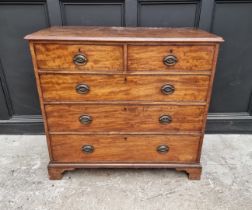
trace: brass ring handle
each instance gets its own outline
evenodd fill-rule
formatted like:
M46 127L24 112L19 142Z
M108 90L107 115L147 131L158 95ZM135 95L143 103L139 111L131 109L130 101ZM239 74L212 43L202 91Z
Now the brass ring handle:
M168 115L162 115L161 117L160 115L159 122L162 124L168 124L172 122L172 117Z
M169 84L166 84L161 87L161 92L166 95L170 95L171 94L175 91L175 87L173 85Z
M90 90L89 86L85 84L78 84L75 89L76 89L76 92L80 94L85 94L89 92Z
M94 151L94 147L91 145L85 145L81 148L82 152L89 154L89 153L93 153Z
M75 56L74 54L73 61L76 65L85 65L88 61L87 57L83 54L76 54Z
M91 123L92 121L92 117L88 115L81 115L79 118L80 123L83 124L87 125Z
M163 154L168 152L169 151L169 147L166 145L159 145L158 147L157 145L156 151L159 153Z
M164 57L163 62L166 66L171 66L175 65L178 61L177 57L174 55L168 55Z

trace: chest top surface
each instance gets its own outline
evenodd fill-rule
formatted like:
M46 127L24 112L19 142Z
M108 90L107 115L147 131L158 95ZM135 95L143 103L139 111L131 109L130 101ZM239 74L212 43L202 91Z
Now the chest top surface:
M98 41L127 42L142 42L146 41L153 42L221 42L224 40L218 36L199 29L191 28L167 28L133 27L106 27L68 26L64 26L62 27L53 27L45 29L39 31L26 36L25 39L30 40L66 41Z

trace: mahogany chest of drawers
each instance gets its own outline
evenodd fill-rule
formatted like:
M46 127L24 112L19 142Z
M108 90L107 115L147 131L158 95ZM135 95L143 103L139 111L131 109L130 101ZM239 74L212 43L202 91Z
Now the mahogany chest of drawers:
M200 179L201 171L200 158L205 126L218 52L219 44L223 41L221 37L196 29L146 28L93 27L53 27L25 36L29 41L44 122L50 158L48 169L50 179L61 179L64 171L80 168L122 168L126 167L139 168L174 168L179 171L184 171L188 173L190 179Z

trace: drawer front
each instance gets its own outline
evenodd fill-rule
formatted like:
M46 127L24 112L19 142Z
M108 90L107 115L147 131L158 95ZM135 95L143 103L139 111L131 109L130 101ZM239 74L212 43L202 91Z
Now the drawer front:
M206 101L207 97L210 76L204 76L182 75L178 76L170 75L155 75L157 76L149 75L135 76L117 75L76 75L44 74L40 76L41 85L43 92L44 101L79 101L118 100L125 100L166 101Z
M56 44L38 44L34 44L37 63L38 68L42 70L80 70L80 71L84 70L88 71L92 70L96 71L103 70L123 71L123 46L90 45L78 45Z
M207 70L211 70L214 56L214 50L215 50L214 46L128 46L128 70L136 71L147 70Z
M46 105L45 108L50 133L51 132L104 132L108 131L127 132L148 132L152 131L155 132L178 131L201 131L203 123L203 119L205 110L205 106L192 106L152 105L97 105L99 104L91 105L61 105Z
M90 162L94 161L99 162L105 162L109 161L118 162L132 162L130 161L139 162L196 162L200 138L199 136L171 135L104 135L50 135L53 158L54 161L63 162Z

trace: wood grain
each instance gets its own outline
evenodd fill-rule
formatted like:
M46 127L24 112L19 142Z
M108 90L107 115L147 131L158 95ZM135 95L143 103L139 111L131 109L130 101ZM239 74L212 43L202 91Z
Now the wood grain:
M58 180L62 179L63 175L65 171L71 171L76 169L72 167L50 167L48 164L48 176L50 180Z
M72 44L74 45L62 44L58 44L46 43L44 44L38 43L34 45L35 51L38 68L41 70L45 69L46 70L58 70L63 69L85 71L95 70L97 71L102 70L106 70L123 71L123 46L121 45L107 46L109 45L80 45ZM79 53L84 54L88 60L87 64L83 65L76 65L73 61L73 57Z
M189 179L195 180L199 180L200 179L201 169L202 168L201 164L197 162L193 163L187 162L189 163L185 163L177 162L179 163L167 162L139 162L135 161L127 162L121 162L117 161L117 162L112 161L102 162L98 162L94 161L90 162L89 161L85 162L60 162L53 161L49 162L48 167L49 178L53 180L58 180L62 178L64 172L67 171L71 171L75 169L84 169L89 168L93 169L108 168L112 168L116 169L121 168L134 168L132 169L141 168L167 168L171 169L174 168L178 171L184 171L188 173L189 177Z
M40 74L41 87L43 91L43 96L45 101L87 101L94 100L92 101L111 100L135 100L158 101L206 101L210 76L180 75L103 75L88 75L80 74L76 75L64 74ZM175 88L175 92L170 95L164 95L160 89L164 84L172 84ZM79 84L86 84L91 88L88 94L78 94L75 87Z
M136 71L147 70L153 71L158 70L200 70L211 70L213 61L214 55L215 46L176 46L172 45L168 46L140 46L128 45L128 70ZM174 66L168 66L163 63L163 58L168 55L173 55L177 57L178 61Z
M46 105L45 108L50 132L65 132L70 131L81 132L88 131L86 132L94 131L98 132L107 131L119 131L123 132L127 131L131 132L170 131L201 131L204 112L204 106L182 106L162 105L164 106L156 105L107 105ZM82 115L87 115L91 116L93 120L91 124L87 125L79 123L79 117ZM169 124L160 124L159 119L163 115L168 115L172 117L172 122Z
M199 29L193 28L166 28L136 27L114 27L82 26L54 26L56 27L47 28L26 36L25 39L32 40L49 40L56 41L54 40L73 41L97 41L126 42L153 42L151 41L160 42L221 42L224 40L220 37L215 35Z
M32 56L45 126L50 157L48 171L50 179L60 179L65 171L80 168L98 168L102 167L123 168L127 167L156 168L175 168L180 171L186 171L191 179L200 179L201 170L200 161L201 148L209 104L219 46L223 39L213 34L196 29L177 28L142 28L98 27L51 27L25 37L30 40L30 48ZM73 57L78 53L86 54L89 63L83 65L77 65L73 63ZM163 63L163 58L168 55L175 55L179 61L173 66L166 67ZM170 95L163 95L160 90L165 83L175 86L175 92ZM91 88L87 94L80 94L76 92L76 85L85 83ZM90 115L93 119L90 125L81 124L78 118L82 115ZM155 150L160 144L169 146L169 152L161 155ZM87 154L81 150L82 146L88 144L93 145L95 149L93 153ZM168 124L160 124L159 119L163 115L168 115L172 117L172 122Z
M52 148L54 161L63 162L92 162L96 161L101 162L111 161L120 162L130 162L128 161L141 162L195 162L199 141L199 136L191 136L161 135L122 135L101 135L97 136L93 135L51 135ZM161 154L156 151L156 148L160 145L167 145L169 149L168 153ZM81 149L85 145L92 145L94 148L94 152L90 154L83 153Z
M199 167L184 167L176 168L177 171L184 171L188 174L188 178L191 180L200 180L202 171L202 167L201 166Z
M213 85L216 69L217 62L219 51L220 44L216 44L216 46L214 58L212 70L213 72L210 79L210 84L209 86L207 99L207 103L205 107L205 114L203 123L202 132L203 133L205 133L205 129L207 121L208 110L210 105L211 95L212 95ZM199 148L197 160L200 162L201 155L202 149L202 147L204 135L202 135Z
M43 96L42 98L43 93L40 84L39 76L37 66L36 58L34 48L33 42L30 41L29 44L30 52L32 57L32 61L34 68L34 74L35 76L37 89L39 97L41 112L43 119L44 128L47 142L47 146L50 160L52 160L51 147L50 143L50 139L48 131L48 127L46 117L46 115L43 102Z

